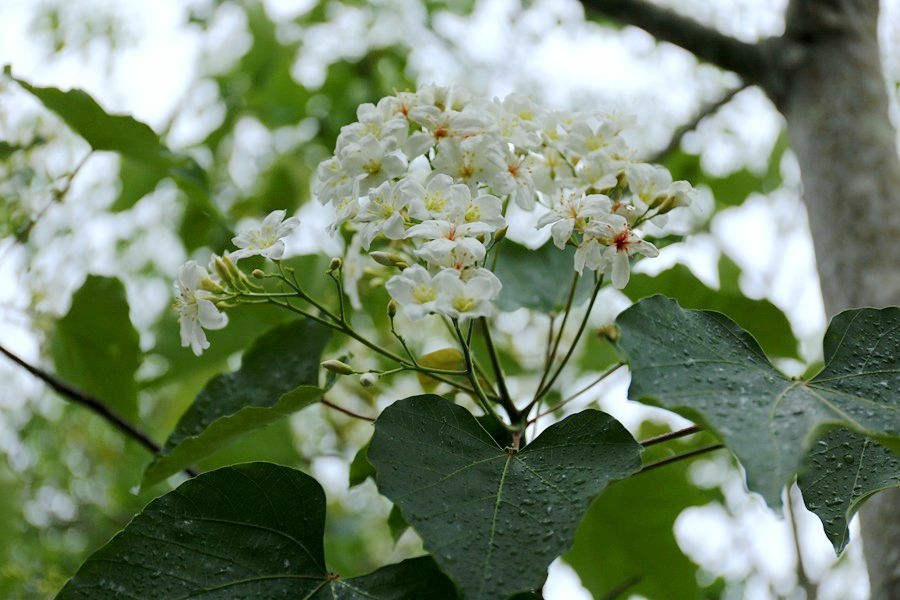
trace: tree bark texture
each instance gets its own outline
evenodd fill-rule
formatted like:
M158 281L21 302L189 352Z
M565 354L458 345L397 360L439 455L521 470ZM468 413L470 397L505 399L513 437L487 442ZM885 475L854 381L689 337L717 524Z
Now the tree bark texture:
M647 30L659 39L681 46L701 59L737 73L747 81L761 86L785 117L791 145L798 158L824 302L829 317L850 307L900 305L900 162L897 151L897 134L888 114L889 101L881 65L877 33L879 0L791 0L787 11L785 35L752 45L741 43L682 16L640 0L585 0L587 8ZM874 599L900 599L900 488L878 493L861 509L864 548ZM686 36L685 29L704 33Z

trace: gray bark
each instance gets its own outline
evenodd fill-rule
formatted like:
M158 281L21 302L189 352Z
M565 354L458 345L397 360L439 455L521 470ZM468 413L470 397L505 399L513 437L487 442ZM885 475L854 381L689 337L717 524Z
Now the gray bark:
M877 41L878 0L791 0L787 13L785 35L752 45L740 44L710 29L696 35L701 25L641 0L596 0L583 2L591 9L645 29L658 38L684 47L702 59L739 74L747 81L762 86L786 118L791 144L798 158L825 306L829 317L849 307L900 305L900 160L897 153L896 131L889 119L888 101ZM900 490L895 489L875 495L861 510L864 545L874 600L900 599Z

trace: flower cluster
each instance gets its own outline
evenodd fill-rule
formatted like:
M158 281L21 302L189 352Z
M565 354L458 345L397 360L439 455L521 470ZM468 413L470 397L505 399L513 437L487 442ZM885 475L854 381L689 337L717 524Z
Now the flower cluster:
M650 220L661 225L667 212L689 203L694 191L686 181L674 182L665 167L636 161L621 132L626 123L618 118L549 110L518 94L492 100L474 98L462 88L429 85L358 107L358 121L341 129L334 155L319 165L314 186L315 196L335 209L334 230L344 226L355 234L350 247L370 251L376 242L391 250L405 269L387 282L387 290L413 320L433 312L461 320L488 315L502 284L488 268L489 255L505 231L510 205L542 213L537 226L549 226L556 247L576 246L574 269L580 273L586 268L609 277L618 289L627 285L632 255L657 256L657 249L641 237L639 227Z
M274 260L280 259L285 251L284 240L299 223L296 217L285 218L286 210L276 210L269 214L258 228L252 228L237 235L231 240L239 250L221 257L213 255L208 270L191 259L178 269L175 285L176 298L174 306L179 315L180 333L182 346L191 348L197 357L210 346L203 329L212 330L224 328L228 322L227 315L220 311L218 305L231 299L235 291L246 290L249 283L244 274L237 269L235 263L242 258L258 255Z

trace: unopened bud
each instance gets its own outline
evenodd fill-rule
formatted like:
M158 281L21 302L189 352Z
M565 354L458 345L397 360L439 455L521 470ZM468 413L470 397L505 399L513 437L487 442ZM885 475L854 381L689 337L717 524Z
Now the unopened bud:
M342 259L338 257L335 257L331 259L329 266L329 272L332 272L338 270L342 267Z
M392 298L389 301L387 305L387 311L389 318L393 319L396 315L398 311L399 306L396 300Z
M401 257L395 254L378 251L368 253L378 264L389 267L395 267L402 269L409 267L409 264Z
M339 360L333 359L322 362L320 366L324 369L340 375L351 375L355 373L352 367Z
M506 237L508 230L508 226L505 226L494 233L494 242L496 243L502 241Z
M257 279L262 279L266 277L266 273L260 269L254 269L251 273L252 276Z
M202 280L199 287L204 290L215 293L223 293L226 291L218 283L211 279L212 278L207 277Z
M361 386L367 388L372 387L376 384L378 379L378 375L374 373L363 373L360 377L360 382Z
M620 336L620 330L618 326L614 324L608 324L603 326L602 326L597 329L597 334L600 338L604 338L613 343L615 343L619 340Z

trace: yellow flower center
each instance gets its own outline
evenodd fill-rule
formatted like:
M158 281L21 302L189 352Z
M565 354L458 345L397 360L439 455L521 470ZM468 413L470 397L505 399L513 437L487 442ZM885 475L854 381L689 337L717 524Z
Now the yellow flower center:
M477 305L477 301L474 299L462 296L459 296L454 299L452 304L455 309L460 312L468 312L472 310Z
M413 299L419 304L424 304L435 300L437 296L437 292L434 288L423 283L420 283L413 288L412 293Z

